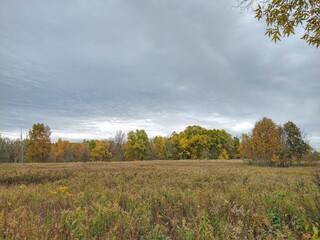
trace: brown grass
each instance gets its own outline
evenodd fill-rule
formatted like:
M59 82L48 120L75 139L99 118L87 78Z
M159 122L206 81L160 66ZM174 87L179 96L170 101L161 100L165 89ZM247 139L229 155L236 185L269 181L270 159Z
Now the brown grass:
M319 186L320 166L315 166L288 168L284 169L249 166L240 161L214 161L196 160L167 161L160 161L93 163L62 163L4 164L0 165L0 239L206 239L307 239L319 237L317 232L320 224L320 190Z

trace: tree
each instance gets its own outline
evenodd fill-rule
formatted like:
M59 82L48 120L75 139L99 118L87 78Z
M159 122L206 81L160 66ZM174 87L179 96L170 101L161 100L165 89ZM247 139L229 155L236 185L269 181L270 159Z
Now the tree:
M218 159L222 160L226 160L229 159L229 156L226 150L227 149L223 149L220 154L219 153Z
M290 157L293 157L298 159L298 160L302 159L303 156L309 152L307 151L311 149L308 143L303 139L301 131L293 122L289 121L290 122L285 123L283 127L285 132L286 140L286 145L289 150Z
M173 133L167 142L167 153L169 158L178 159L218 159L219 157L227 159L234 157L238 150L234 150L238 147L239 142L238 138L233 139L231 135L224 130L220 130L216 129L210 130L196 125L194 126L189 126L183 131L179 133Z
M241 142L239 147L240 155L242 159L253 159L254 154L253 152L253 148L252 137L251 137L247 134L242 134L241 138Z
M193 135L189 140L190 155L191 159L208 159L209 157L209 149L210 137L206 134L195 134L197 135Z
M146 160L151 158L150 154L151 156L150 144L148 136L144 130L136 130L135 132L133 131L129 132L127 136L127 141L125 145L125 156L126 160Z
M304 156L311 153L311 148L302 135L301 131L294 123L290 121L282 125L277 126L271 119L265 118L257 122L252 131L252 137L246 134L242 134L240 148L241 157L243 158L252 159L253 163L257 164L285 167L292 166L294 162L300 163Z
M49 127L39 123L33 125L32 130L29 131L29 137L27 153L27 161L32 162L43 162L48 161L51 148L51 140L50 138L51 132Z
M266 24L266 35L272 38L273 41L279 41L283 37L288 37L294 34L297 27L302 26L304 30L304 34L301 38L306 41L309 45L313 45L318 48L320 45L320 0L246 0L241 0L239 5L243 8L254 8L255 16L258 20L265 20Z
M85 144L66 141L59 138L57 142L52 144L50 156L50 160L52 161L59 162L67 162L84 161L88 160L88 148Z
M228 154L228 158L233 155L234 150L234 146L233 139L230 134L229 134L224 130L214 129L208 131L208 134L210 138L209 148L210 150L210 158L213 159L218 159L223 156L225 159ZM226 151L227 155L225 153Z
M234 137L233 140L233 151L231 156L230 156L231 158L240 159L240 141L239 137Z
M276 159L278 153L279 141L279 130L276 124L270 119L264 117L263 119L255 123L255 125L252 131L252 138L254 154L253 159L254 161L269 165L273 165L272 159Z
M123 161L124 159L124 149L126 138L125 133L121 131L117 131L114 138L113 142L112 153L113 157L117 160Z
M179 134L174 131L169 138L167 143L168 155L169 159L173 159L178 160L176 159L181 159L181 155L180 150L181 152L180 146L180 142L179 144L180 138L180 134Z
M210 140L209 131L202 127L194 125L196 126L188 126L183 132L177 133L174 132L168 140L166 145L169 158L178 159L208 159L210 156L209 148Z
M0 134L0 162L8 162L9 160L9 150L10 140L7 138L3 138Z
M83 143L87 145L88 149L91 150L95 148L95 144L96 144L95 140L87 140L85 139L84 138Z
M106 140L98 141L97 139L95 142L95 147L91 150L90 155L90 160L93 161L107 161L111 159L112 155L110 151L109 150L109 145L110 145L108 141Z
M78 155L77 153L79 161L86 162L89 160L90 156L90 152L89 148L85 142L83 142L79 144L78 151Z
M159 159L162 160L170 158L167 156L169 155L168 152L167 147L168 139L165 137L160 136L156 136L153 141L153 146L154 154L155 159Z

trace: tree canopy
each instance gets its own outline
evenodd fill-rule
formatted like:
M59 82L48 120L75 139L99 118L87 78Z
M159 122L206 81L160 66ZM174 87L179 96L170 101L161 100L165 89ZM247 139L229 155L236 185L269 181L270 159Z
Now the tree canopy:
M285 123L283 127L286 135L286 147L289 149L290 157L293 157L300 158L307 153L310 148L309 144L304 140L301 132L300 128L293 123L294 122L288 121L290 122Z
M254 154L254 159L258 161L269 162L267 161L272 161L272 159L276 156L279 144L278 140L279 138L279 131L277 126L271 119L267 118L264 117L264 118L256 123L252 131L252 138L255 155Z
M303 36L301 38L306 41L310 45L314 45L317 49L320 45L320 0L240 0L240 6L243 8L253 9L255 13L255 18L266 22L266 35L272 38L273 41L277 42L283 37L288 37L295 34L297 28L301 26L304 30Z
M125 158L128 160L145 160L150 159L150 145L148 136L144 130L135 130L137 131L132 131L128 133L126 145L125 143Z
M250 133L246 134L242 134L241 138L234 137L225 130L221 129L208 129L196 125L186 127L182 132L174 132L169 136L156 136L150 139L143 129L131 131L126 136L124 132L118 131L114 137L107 140L84 140L81 142L71 142L67 140L58 139L57 142L51 143L50 136L51 132L49 127L39 123L34 125L29 132L29 139L22 139L13 140L0 137L0 162L23 162L23 155L27 157L28 162L62 162L111 161L152 160L156 159L160 160L199 159L247 159L253 164L283 167L290 166L295 163L299 164L303 161L311 162L320 160L320 155L310 147L304 135L298 126L294 123L290 121L282 125L278 125L270 119L265 117L258 121Z
M30 162L43 162L48 161L51 149L51 140L50 138L51 132L49 127L44 125L45 124L36 123L38 124L34 124L32 128L29 132L29 139L28 143L27 160Z
M300 163L304 156L310 153L311 148L299 129L291 120L283 125L277 125L270 119L265 117L256 123L251 134L242 134L240 147L241 157L244 158L251 159L252 163L260 165L278 166L283 167L291 166L294 162Z

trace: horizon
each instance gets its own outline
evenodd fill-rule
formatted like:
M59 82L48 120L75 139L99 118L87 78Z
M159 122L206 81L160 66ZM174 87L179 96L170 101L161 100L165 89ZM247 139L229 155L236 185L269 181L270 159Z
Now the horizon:
M83 135L80 133L68 134L60 133L56 133L49 126L51 133L50 138L52 143L56 143L59 139L64 141L75 142L79 143L88 140L104 140L113 141L115 136L118 131L120 131L125 134L126 138L128 133L132 131L139 130L146 130L141 128L139 129L130 129L126 131L119 129L114 130L114 132L110 131L103 137L96 136L92 135ZM233 137L238 137L240 140L242 134L247 134L251 135L250 131L251 132L254 126L254 123L251 128L246 132L243 132L239 134L235 134L231 131L227 129L220 128L209 128L204 126L198 125L189 125L179 130L174 130L167 134L150 135L147 130L146 132L150 140L154 139L155 137L160 136L169 138L174 132L179 133L184 131L187 127L192 126L199 126L209 130L224 130ZM33 128L31 127L30 129L25 131L21 129L20 132L12 133L12 132L8 134L0 132L0 137L8 138L12 140L23 139L28 139L28 132ZM319 151L320 150L317 146L313 146L311 142L312 136L308 135L303 129L300 129L302 134L306 140L315 151ZM276 123L277 126L282 125ZM43 125L47 126L46 124ZM263 118L259 119L260 120Z

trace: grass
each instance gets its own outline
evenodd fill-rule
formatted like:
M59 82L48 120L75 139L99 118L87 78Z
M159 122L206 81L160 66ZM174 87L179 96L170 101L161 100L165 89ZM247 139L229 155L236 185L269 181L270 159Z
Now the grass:
M320 166L312 166L281 169L249 166L240 161L146 161L140 162L89 163L6 164L0 165L0 239L164 239L319 239L320 219Z

